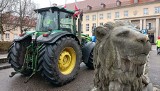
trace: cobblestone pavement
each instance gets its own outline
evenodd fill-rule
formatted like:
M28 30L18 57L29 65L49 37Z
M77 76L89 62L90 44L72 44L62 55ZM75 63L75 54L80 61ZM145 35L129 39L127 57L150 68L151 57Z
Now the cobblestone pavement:
M160 55L157 55L156 46L154 46L156 45L152 46L152 51L150 52L149 59L150 59L149 62L149 76L151 80L151 81L153 84L155 86L159 88L160 88Z
M10 73L14 71L12 68L1 70L0 71L0 91L88 91L93 85L93 70L86 69L88 68L82 63L81 66L81 68L77 77L75 80L63 86L59 87L54 86L49 83L49 82L45 80L39 75L38 74L33 76L33 77L28 83L24 83L24 82L26 79L27 78L19 74L16 74L14 77L10 78L9 77Z
M26 79L26 77L22 76L19 74L15 75L13 78L9 78L10 72L14 71L13 70L12 68L1 70L0 71L0 91L88 91L91 87L92 89L93 83L93 78L94 74L93 70L88 70L84 64L81 64L81 70L80 70L78 75L77 78L73 81L61 87L56 87L48 83L49 82L45 80L39 75L35 75L28 83L24 83L24 82ZM152 52L151 50L150 55L149 60L150 58L149 65L150 65L149 74L151 81L153 84L155 86L159 88L160 88L160 55L156 55L156 48L154 45L152 48ZM160 91L160 90L153 90L156 91Z
M0 54L0 59L4 58L8 58L7 57L8 54Z

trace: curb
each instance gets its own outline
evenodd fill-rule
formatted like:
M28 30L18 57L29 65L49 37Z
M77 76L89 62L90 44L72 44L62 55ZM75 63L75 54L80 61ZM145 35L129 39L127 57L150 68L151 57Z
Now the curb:
M0 66L0 70L6 69L11 67L12 66L8 63L1 63Z
M8 61L8 59L6 58L0 58L0 64L3 63L9 62Z
M159 89L155 87L153 87L153 91L160 91L160 89Z
M154 85L154 87L158 89L160 91L160 85Z

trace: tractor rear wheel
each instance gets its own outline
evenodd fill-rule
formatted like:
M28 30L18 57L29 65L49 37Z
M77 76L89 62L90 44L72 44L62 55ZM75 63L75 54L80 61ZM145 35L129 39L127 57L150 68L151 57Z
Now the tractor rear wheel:
M30 39L28 38L27 37L24 41L14 42L9 49L8 56L9 62L16 72L17 71L18 71L22 68L24 61L26 51L26 47L29 45ZM23 72L21 72L23 75L28 76L33 72L30 70L23 70Z
M43 57L43 61L42 64L43 68L41 72L42 76L44 77L52 83L60 86L65 84L71 81L75 78L78 73L78 71L80 67L81 60L82 54L80 47L78 44L78 42L74 39L70 37L63 37L65 38L61 38L53 44L46 44L44 49L45 51L44 55L41 57Z

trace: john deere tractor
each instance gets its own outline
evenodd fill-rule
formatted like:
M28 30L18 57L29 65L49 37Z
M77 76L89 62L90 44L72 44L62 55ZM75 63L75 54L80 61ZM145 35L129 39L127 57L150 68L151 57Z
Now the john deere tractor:
M13 43L10 48L9 51L8 56L9 62L14 69L16 71L11 73L10 77L12 77L17 73L21 73L22 75L29 76L28 79L32 77L35 73L39 73L46 79L52 83L56 85L63 85L73 80L76 76L80 67L80 62L84 62L88 67L93 69L93 50L95 43L91 42L91 40L88 35L81 34L80 28L81 24L80 23L82 15L77 17L74 15L75 11L69 10L66 9L61 7L56 6L50 7L34 10L38 14L38 18L35 31L25 31L24 33L20 34L18 38L14 39ZM78 20L78 30L76 30L76 23Z

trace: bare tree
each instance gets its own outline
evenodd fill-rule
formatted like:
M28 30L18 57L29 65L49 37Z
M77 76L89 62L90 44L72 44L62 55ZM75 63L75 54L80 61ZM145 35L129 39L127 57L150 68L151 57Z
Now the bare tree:
M36 4L30 0L0 0L0 31L2 42L4 39L3 37L6 31L12 32L9 30L11 30L17 27L20 27L21 34L22 33L24 28L27 28L34 27L35 23L35 14L34 9L36 8ZM4 25L7 26L9 26L9 29L4 29Z
M16 2L17 4L14 9L16 9L13 11L17 14L15 15L18 16L19 20L18 18L18 23L22 34L24 26L26 28L27 27L31 27L31 24L30 23L36 22L34 21L35 17L34 18L35 14L34 9L36 8L36 4L33 2L31 1L33 0L17 0Z
M6 12L11 12L11 10L10 10L13 4L14 0L0 0L0 30L2 42L4 39L3 40L4 31L3 27L4 19L3 13Z

